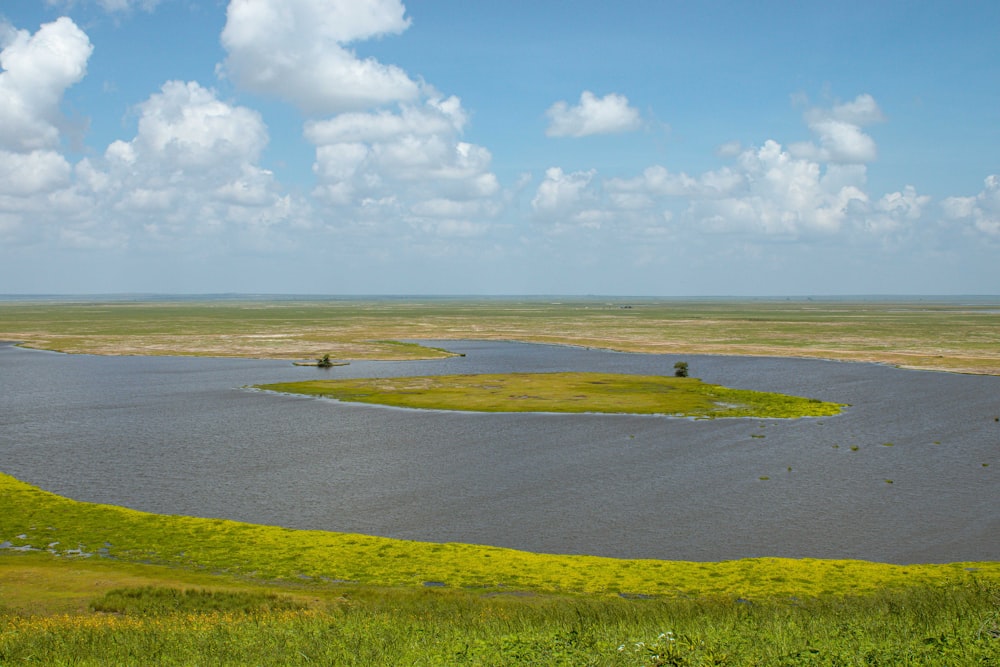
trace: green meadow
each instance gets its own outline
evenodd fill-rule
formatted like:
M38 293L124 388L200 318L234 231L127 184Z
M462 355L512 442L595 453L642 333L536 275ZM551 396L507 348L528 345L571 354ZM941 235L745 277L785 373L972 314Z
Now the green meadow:
M561 373L522 373L357 379L320 380L262 385L256 387L270 391L326 397L348 402L360 402L410 408L492 412L536 412L652 414L701 418L734 417L784 418L837 415L842 406L828 402L773 393L734 389L705 383L696 378L565 372Z
M892 565L859 561L756 559L706 563L547 555L474 545L412 542L359 535L294 530L211 519L148 514L123 508L72 501L0 474L0 664L93 665L189 664L504 665L747 665L995 664L1000 657L1000 563Z

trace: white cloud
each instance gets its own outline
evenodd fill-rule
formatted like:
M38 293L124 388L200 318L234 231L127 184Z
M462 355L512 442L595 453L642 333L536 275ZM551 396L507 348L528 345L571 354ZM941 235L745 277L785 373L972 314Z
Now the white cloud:
M137 137L132 143L133 151L155 160L158 166L170 165L187 169L216 169L230 165L256 161L267 142L267 132L259 113L244 107L231 106L217 99L214 93L195 82L170 81L163 85L161 92L153 95L138 107L141 113Z
M607 186L610 191L617 193L641 192L655 196L687 197L692 198L717 198L725 195L742 186L744 182L744 175L727 167L717 171L709 171L697 177L692 177L685 173L676 174L659 165L655 165L646 169L641 176L633 179L612 179Z
M722 157L735 157L743 151L743 147L739 141L735 140L723 143L716 148L716 154Z
M483 230L483 224L496 216L502 207L500 185L491 170L492 155L486 148L459 139L468 118L457 97L431 97L420 104L402 103L396 112L384 110L367 113L355 112L345 113L326 120L308 122L304 131L307 139L317 145L314 168L318 183L313 195L337 209L336 218L343 222L371 221L376 210L384 215L386 226L401 222L431 233L464 236ZM433 221L449 220L448 226Z
M598 181L594 171L565 174L560 168L549 169L532 203L536 216L580 223L585 219L624 223L632 233L651 237L664 234L664 228L684 226L689 232L735 235L747 238L794 240L863 234L883 237L901 233L919 222L930 199L908 186L901 192L890 193L873 202L865 191L866 167L858 164L826 164L795 157L776 141L770 140L760 147L744 149L731 165L697 175L671 172L658 164L650 167L637 177Z
M170 81L138 107L140 114L137 136L129 142L117 141L110 145L105 154L108 175L115 188L117 198L114 207L121 212L158 210L190 216L190 224L210 224L223 218L220 207L231 206L256 207L272 205L277 201L271 174L256 165L268 139L267 130L259 114L245 107L233 106L219 100L214 92L194 82ZM191 216L191 210L208 211L208 217Z
M389 103L416 99L420 88L401 68L383 64L372 58L360 59L346 45L352 42L404 31L409 25L403 5L397 0L232 0L228 7L226 24L220 39L228 54L222 69L236 84L250 91L276 96L289 101L309 113L330 113L364 109Z
M639 111L629 106L627 97L612 93L598 99L591 91L584 91L581 95L579 105L570 107L565 101L556 102L545 112L551 121L546 131L547 136L558 137L581 137L591 135L617 133L635 130L641 126Z
M812 161L795 158L775 141L769 140L761 148L744 151L737 160L737 167L742 175L743 187L722 198L693 201L685 216L696 224L717 232L736 232L795 238L801 235L816 233L828 234L837 232L845 219L848 206L854 201L864 201L868 198L859 187L841 184L831 188L823 181L820 165Z
M69 18L63 17L51 23L43 24L34 35L24 30L16 30L9 26L0 31L0 128L0 148L23 152L55 147L59 144L60 105L64 91L84 77L87 63L93 48L86 34Z
M819 145L807 142L792 144L788 150L794 157L823 162L846 163L865 163L873 161L877 158L876 144L873 139L862 131L861 127L885 120L872 95L862 94L850 102L834 106L830 109L812 108L805 115L808 126L819 141Z
M942 207L946 216L952 219L971 223L974 229L992 239L1000 240L1000 176L994 174L987 177L984 181L984 188L977 196L967 197L949 197L942 201Z
M827 118L832 118L839 121L861 126L877 123L885 120L880 108L870 94L865 93L857 96L853 101L835 105L830 110L814 109L807 114L807 120L821 120Z
M588 192L588 187L596 174L594 170L583 172L564 173L562 169L557 167L553 167L546 170L544 179L540 184L531 203L533 209L537 214L547 217L567 216L578 212L583 205L591 203L592 197Z
M21 205L41 208L39 234L47 224L58 229L58 242L76 247L119 247L148 245L199 248L209 239L225 239L226 244L267 248L285 243L268 230L304 215L304 206L281 194L272 174L257 164L268 139L266 128L258 112L221 102L213 92L194 82L170 81L137 108L139 115L137 135L129 141L119 140L108 145L103 157L82 159L73 170L60 155L38 151L35 155L34 180L13 180L24 194L47 187L60 187L46 195L26 196Z
M0 150L0 194L22 197L46 193L68 185L72 169L70 165L60 153L48 150L36 150L29 153L16 153Z
M459 99L453 96L443 100L431 98L423 107L404 103L399 114L387 110L371 113L344 113L325 121L310 121L306 123L305 134L308 140L316 145L356 142L390 142L408 135L425 136L462 131L467 119Z
M883 235L896 232L919 220L923 214L924 209L931 200L930 196L918 195L914 187L907 185L902 192L887 193L880 198L863 217L863 226L868 230Z

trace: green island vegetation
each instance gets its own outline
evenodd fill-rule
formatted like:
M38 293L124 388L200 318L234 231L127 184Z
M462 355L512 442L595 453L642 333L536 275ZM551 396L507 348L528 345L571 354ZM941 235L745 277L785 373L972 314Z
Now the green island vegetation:
M816 357L852 361L871 361L904 367L969 373L1000 374L1000 299L974 296L963 300L926 298L844 299L652 299L548 298L347 298L255 299L237 297L222 299L141 299L0 301L0 340L20 340L25 346L73 353L228 356L311 360L325 353L340 360L437 358L450 353L394 340L491 339L579 345L634 352Z
M476 665L988 665L1000 661L1000 563L893 565L860 561L763 558L707 563L548 555L484 546L414 542L351 534L295 530L221 520L149 514L119 507L73 501L0 474L0 664L93 665L199 664Z
M735 389L704 383L697 378L575 372L556 373L526 373L320 380L259 385L255 388L271 391L327 397L349 402L360 402L410 408L492 412L539 412L652 414L704 418L729 417L790 418L837 415L843 406L834 403L773 393Z

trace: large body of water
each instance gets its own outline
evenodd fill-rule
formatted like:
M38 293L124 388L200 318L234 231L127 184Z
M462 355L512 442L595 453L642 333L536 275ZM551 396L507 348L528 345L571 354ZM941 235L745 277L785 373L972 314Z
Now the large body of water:
M427 362L359 362L327 370L294 367L286 361L63 355L0 345L0 471L67 497L151 511L431 541L479 543L543 552L686 560L716 560L758 556L852 558L901 563L1000 559L1000 377L967 376L814 360L621 354L577 348L496 342L440 341L432 343L467 356ZM315 378L563 370L669 374L678 358L689 362L692 376L728 386L781 392L852 404L840 417L794 420L695 420L619 415L485 414L402 410L256 392L241 387L250 384Z

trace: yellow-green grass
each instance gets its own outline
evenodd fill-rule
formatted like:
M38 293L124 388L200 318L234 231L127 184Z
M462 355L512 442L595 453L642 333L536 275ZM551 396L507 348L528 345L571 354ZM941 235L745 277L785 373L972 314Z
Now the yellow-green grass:
M119 507L78 502L43 491L6 475L0 475L0 539L16 547L29 545L62 559L80 559L83 552L96 561L180 567L187 571L217 573L237 581L306 582L321 588L349 581L367 585L422 587L428 585L474 590L550 592L660 596L739 596L750 599L801 596L865 594L888 588L978 580L1000 581L1000 563L972 563L897 565L848 560L760 558L708 563L539 554L487 546L406 541L364 535L286 529L224 520L150 514Z
M615 413L668 415L700 418L733 417L783 418L828 416L838 414L842 406L834 403L774 393L734 389L705 383L695 378L576 372L556 373L522 373L324 380L258 385L263 390L327 397L349 402L358 402L410 408L494 412Z
M997 614L993 591L979 584L886 591L864 598L753 602L742 600L629 600L587 597L491 597L451 591L349 590L340 599L300 611L179 612L148 615L126 613L29 617L0 614L0 659L4 664L87 665L512 665L562 666L711 665L818 665L831 667L873 665L995 665L1000 657L1000 640L995 638Z
M75 502L0 474L0 542L43 545L41 552L0 551L0 664L74 665L383 665L747 665L996 664L1000 657L1000 563L896 566L858 561L758 559L710 563L623 560L535 554L468 545L422 543L143 513L117 507ZM357 583L334 580L348 575Z
M497 339L580 345L635 352L792 356L880 362L904 367L1000 375L1000 298L969 300L811 300L529 299L414 299L239 300L205 301L0 302L0 339L24 341L27 346L78 353L194 355L313 359L329 353L332 359L400 359L441 357L441 352L379 341L422 339Z

